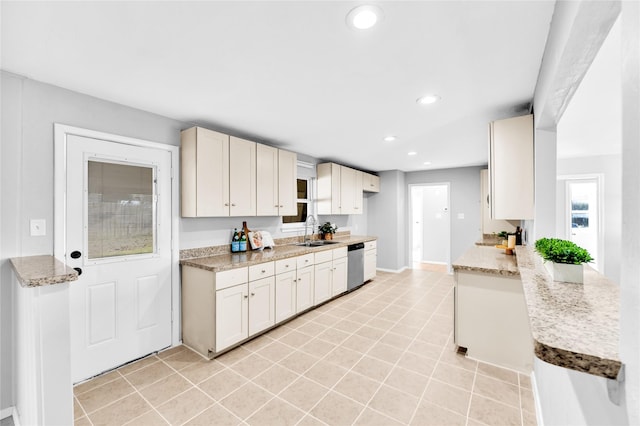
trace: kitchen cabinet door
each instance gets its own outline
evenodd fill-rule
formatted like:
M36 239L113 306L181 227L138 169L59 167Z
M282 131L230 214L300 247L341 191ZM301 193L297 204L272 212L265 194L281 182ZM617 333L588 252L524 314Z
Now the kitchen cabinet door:
M231 136L229 144L229 216L256 216L256 144L257 143Z
M229 136L224 134L198 127L194 127L181 132L181 213L183 217L200 217L229 216Z
M363 173L363 192L371 192L376 193L380 192L380 181L378 176L368 173Z
M362 212L357 210L356 201L357 171L348 167L342 166L340 168L340 198L341 214L357 214Z
M247 283L235 286L216 291L216 352L223 350L247 338L248 336L248 288Z
M516 228L513 224L505 220L492 219L491 214L491 205L489 191L490 186L489 182L488 169L484 169L480 171L481 173L481 203L482 207L481 211L482 223L482 233L487 234L498 233L504 231L511 233L515 232Z
M316 264L314 270L314 305L317 305L329 299L332 295L332 280L333 270L332 262L323 262L325 263Z
M279 166L278 168L279 158L278 149L261 144L257 144L256 154L257 158L257 168L256 172L257 182L256 200L257 216L278 216L279 212Z
M317 205L318 213L327 215L334 214L342 214L341 203L341 166L334 163L317 164Z
M491 215L492 219L515 220L534 219L534 156L533 115L524 116L494 121L489 125L490 150L489 160Z
M375 278L376 274L377 252L377 248L372 248L374 249L365 250L364 255L364 280L367 281Z
M347 288L347 273L348 275L347 266L348 257L342 257L344 258L334 259L332 263L332 297L340 294L346 292Z
M291 317L296 314L297 290L296 270L276 275L275 292L275 322L278 323Z
M297 154L292 152L282 150L278 150L278 193L279 207L278 214L281 216L297 215Z
M275 323L275 281L274 277L269 277L260 280L249 282L249 299L248 322L248 327L249 335L253 335L274 325Z
M303 311L312 307L314 303L314 266L308 266L297 271L296 292L296 312L298 313Z

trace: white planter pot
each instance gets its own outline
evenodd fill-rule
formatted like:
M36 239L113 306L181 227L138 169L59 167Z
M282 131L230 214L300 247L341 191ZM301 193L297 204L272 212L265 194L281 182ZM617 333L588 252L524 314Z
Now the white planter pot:
M558 281L583 284L583 264L571 264L557 263L546 261L544 264L547 270L552 277L554 281Z

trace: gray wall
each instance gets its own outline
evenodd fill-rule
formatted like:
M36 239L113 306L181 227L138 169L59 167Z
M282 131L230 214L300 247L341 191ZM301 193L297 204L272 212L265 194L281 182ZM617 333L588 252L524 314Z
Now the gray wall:
M408 185L413 184L450 182L450 201L451 235L450 258L452 263L477 241L481 239L481 210L480 199L481 195L480 170L487 166L470 167L406 173L405 180L406 185L404 189L407 194L406 211L406 224L410 219ZM407 265L411 264L411 253L407 252L405 259ZM407 226L406 233L408 241L411 228ZM458 214L464 214L464 219L458 219Z
M621 156L617 155L590 157L557 160L557 176L567 175L598 174L603 174L603 217L604 253L604 274L616 283L620 282L621 233L622 229L622 172L621 168L622 162ZM566 238L564 224L565 220L564 201L566 196L565 181L559 179L556 194L557 199L556 228L556 235L561 238Z

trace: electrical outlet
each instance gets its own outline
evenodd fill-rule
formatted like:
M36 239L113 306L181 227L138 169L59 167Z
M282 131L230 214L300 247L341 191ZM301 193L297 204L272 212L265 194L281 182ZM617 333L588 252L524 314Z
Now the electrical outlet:
M46 220L44 219L32 219L30 222L30 235L33 236L45 236L46 234Z

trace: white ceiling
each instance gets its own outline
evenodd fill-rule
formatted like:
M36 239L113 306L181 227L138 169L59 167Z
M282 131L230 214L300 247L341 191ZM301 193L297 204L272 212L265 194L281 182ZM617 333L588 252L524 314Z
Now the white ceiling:
M396 169L405 171L487 164L487 124L490 120L523 114L532 98L555 2L538 0L534 1L446 1L374 2L385 12L382 23L368 31L347 28L344 16L360 2L327 1L193 2L2 2L2 69L93 96L167 116L267 142L305 154L374 171ZM419 106L414 100L426 93L438 93L443 101L431 106ZM383 142L384 135L397 135L397 142ZM406 156L412 150L419 153L413 157Z

